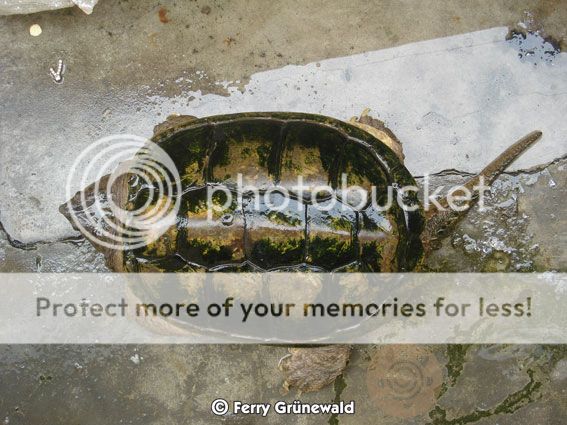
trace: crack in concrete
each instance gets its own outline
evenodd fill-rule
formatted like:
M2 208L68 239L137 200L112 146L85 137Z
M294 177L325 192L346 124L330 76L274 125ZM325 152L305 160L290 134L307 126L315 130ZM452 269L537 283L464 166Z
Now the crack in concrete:
M39 245L49 245L57 243L68 243L75 244L80 243L86 240L84 237L80 236L63 238L61 239L49 240L37 241L30 243L23 243L12 237L6 230L1 221L0 222L0 233L4 233L6 235L6 239L11 247L17 249L24 251L29 251L36 250Z
M511 414L528 404L534 401L538 395L542 395L538 392L542 386L542 382L536 381L534 377L535 372L529 368L527 371L530 381L521 389L507 396L505 400L492 409L486 410L476 410L470 414L461 416L451 420L446 420L446 411L437 405L428 415L433 420L426 425L462 425L477 422L481 419L501 414Z
M551 166L555 165L562 161L567 159L567 153L547 163L538 165L527 169L522 170L510 171L503 172L501 175L513 176L517 176L523 174L532 175L543 171L547 168ZM416 179L421 179L427 176L443 177L449 175L459 175L465 177L471 177L476 175L476 173L471 173L452 168L450 168L435 173L424 175L412 176Z

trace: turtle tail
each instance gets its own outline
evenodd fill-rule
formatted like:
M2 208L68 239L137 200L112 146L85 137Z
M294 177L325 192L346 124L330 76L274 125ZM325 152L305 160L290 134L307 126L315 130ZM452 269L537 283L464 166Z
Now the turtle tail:
M426 253L432 250L439 248L442 239L448 235L454 228L459 221L478 201L480 195L479 188L489 186L493 183L496 178L526 150L539 140L542 135L542 131L533 131L517 141L508 148L487 166L477 175L466 182L463 186L463 190L468 190L472 195L465 203L459 206L458 210L449 207L449 201L446 197L438 202L441 208L432 205L426 213L426 222L424 230L421 236L422 242Z

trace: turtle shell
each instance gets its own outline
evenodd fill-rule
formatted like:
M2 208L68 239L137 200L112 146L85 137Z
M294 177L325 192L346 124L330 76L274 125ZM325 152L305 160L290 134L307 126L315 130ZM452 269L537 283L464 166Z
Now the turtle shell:
M387 198L388 187L415 185L415 181L393 151L375 137L355 126L329 117L299 113L242 113L182 121L159 128L153 139L172 159L180 173L183 195L176 222L157 240L142 248L124 252L114 264L115 269L135 272L232 271L290 271L294 270L388 272L413 270L422 254L420 235L423 224L421 209L411 212L403 211L395 201L387 211L381 211L368 202L355 210L342 195L340 188L345 178L348 186L357 185L369 192L374 185L378 204L383 205ZM147 190L132 184L127 187L128 208L137 208L147 202ZM302 177L304 186L328 185L334 190L323 193L301 192L297 189L298 176ZM209 200L226 208L213 212L212 220L207 219L206 204ZM233 195L230 203L226 193L212 190L219 185L229 187ZM292 194L285 209L278 208L285 199L282 188ZM247 192L245 186L259 188L259 193ZM417 199L411 195L405 203L418 203Z

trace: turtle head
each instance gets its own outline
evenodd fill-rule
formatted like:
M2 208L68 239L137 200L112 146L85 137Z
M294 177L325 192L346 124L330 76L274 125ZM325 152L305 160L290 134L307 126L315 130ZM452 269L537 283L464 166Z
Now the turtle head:
M425 215L426 223L423 231L421 237L425 255L434 250L439 248L443 239L455 228L457 224L472 207L477 203L480 196L480 189L490 186L498 176L524 152L541 138L542 131L533 131L517 141L508 148L487 166L477 175L466 182L462 187L463 192L467 191L472 196L467 196L465 201L459 205L458 209L451 207L451 201L448 197L437 202L439 206L431 206ZM458 195L458 193L453 193L452 196Z
M120 176L110 190L108 186L110 175L105 175L97 182L91 184L78 192L66 202L59 206L59 210L71 224L75 230L79 232L100 252L104 254L107 266L112 270L123 271L123 258L121 250L112 249L107 246L113 242L112 235L119 236L112 227L108 226L101 214L102 210L108 210L108 197L112 196L114 201L121 208L125 206L127 197L127 176Z

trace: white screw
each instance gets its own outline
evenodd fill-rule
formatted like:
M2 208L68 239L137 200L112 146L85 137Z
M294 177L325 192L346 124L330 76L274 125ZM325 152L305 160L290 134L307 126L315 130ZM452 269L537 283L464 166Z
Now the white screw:
M54 82L58 83L62 83L63 81L63 74L65 71L65 66L63 62L64 61L60 59L58 62L58 67L56 72L53 68L50 68L50 74L54 81Z

